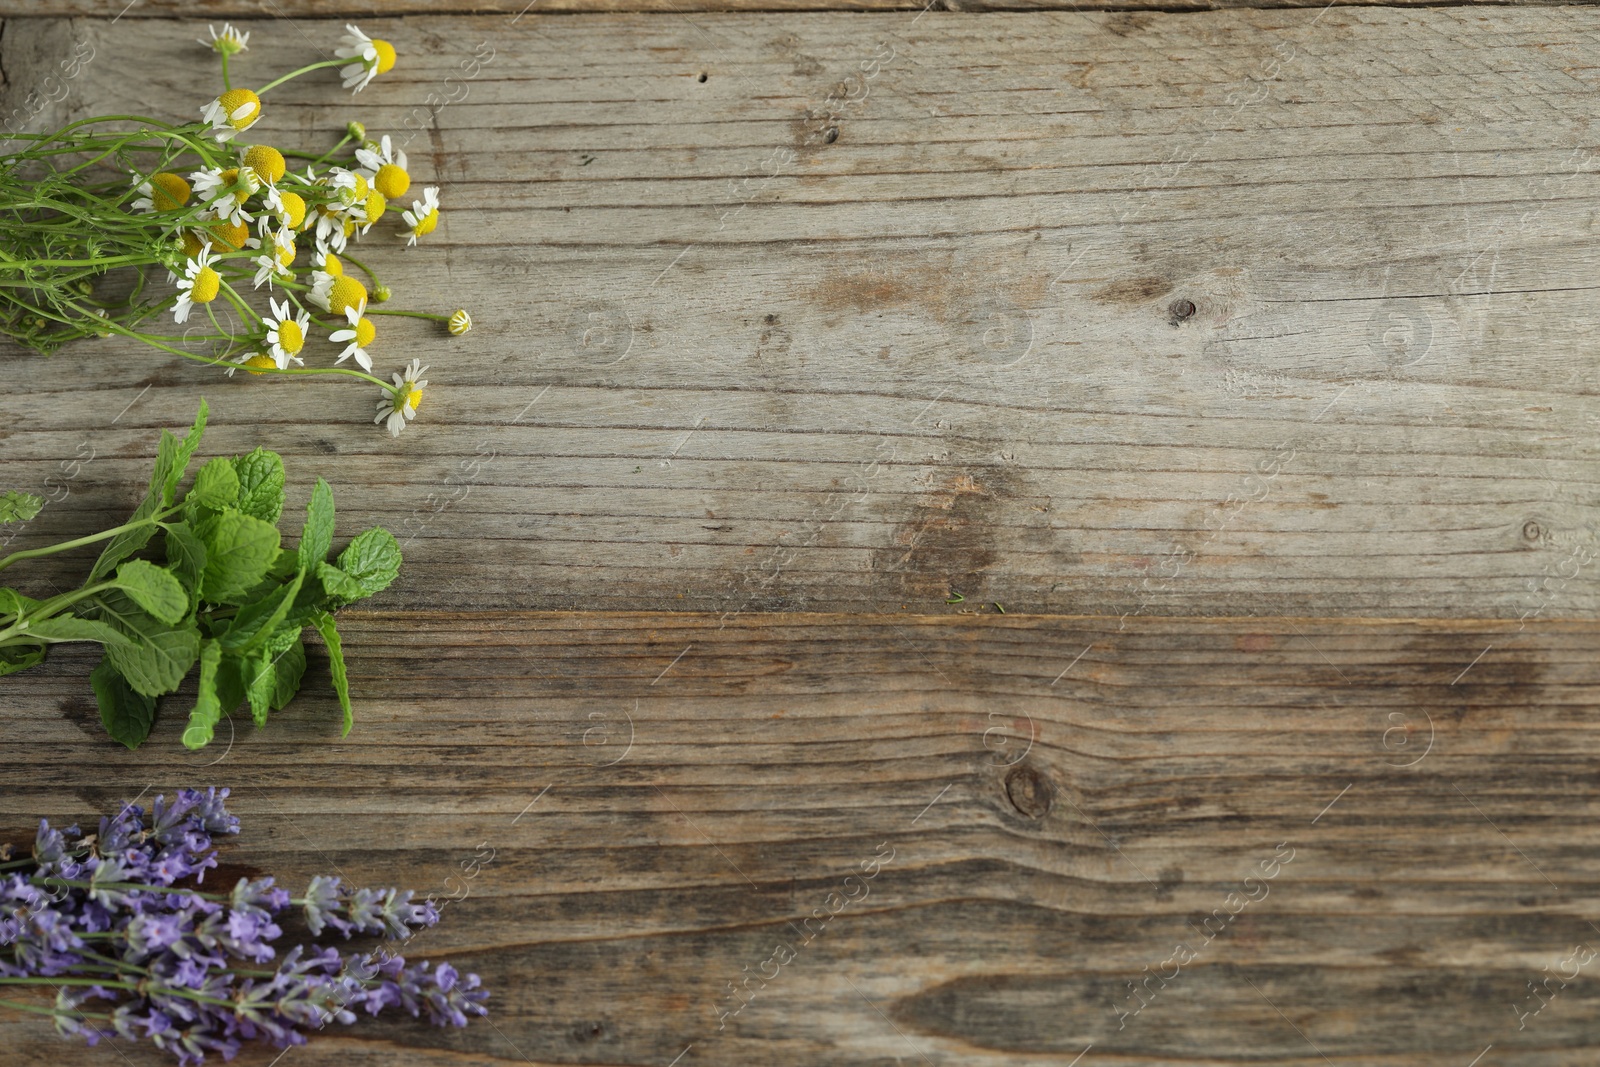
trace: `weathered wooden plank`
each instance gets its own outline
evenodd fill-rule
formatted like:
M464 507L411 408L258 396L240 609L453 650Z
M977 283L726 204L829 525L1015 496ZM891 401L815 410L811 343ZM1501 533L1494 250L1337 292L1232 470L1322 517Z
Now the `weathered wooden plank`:
M158 426L187 422L199 387L213 400L218 450L270 444L288 454L298 493L326 474L350 523L386 522L410 540L412 567L388 603L434 608L936 609L952 592L1012 610L1154 614L1591 615L1600 605L1591 569L1596 470L1591 117L1597 104L1583 10L1455 8L1414 12L1337 8L1318 13L899 15L450 17L371 24L401 43L403 63L350 103L329 80L274 90L262 130L299 143L358 115L374 130L421 128L408 147L420 176L441 181L448 210L434 245L379 259L400 295L471 307L480 327L460 342L396 325L377 346L383 362L421 355L434 366L423 418L396 443L365 424L365 392L242 380L104 343L41 360L6 352L0 483L36 488L81 446L97 456L15 546L73 535L128 511ZM96 53L45 121L106 108L137 83L157 114L184 115L211 90L186 29L134 20L11 22L2 45L16 92L83 39ZM255 22L246 72L286 69L337 24ZM496 58L437 114L423 105L482 41ZM35 580L62 581L80 564L69 560Z
M340 7L344 18L367 19L404 16L485 15L510 19L533 12L551 14L650 13L668 15L777 12L781 13L858 12L1008 13L1046 11L1204 11L1233 8L1320 9L1328 4L1314 0L680 0L471 0L363 0ZM33 0L0 0L0 17L67 17L190 19L315 19L327 17L327 8L316 0L132 0L52 0L47 8ZM1342 0L1341 6L1429 7L1441 0ZM1504 6L1507 0L1464 0L1469 5ZM1555 6L1556 0L1531 0L1519 6ZM1588 6L1594 0L1579 0L1579 6Z
M340 743L335 704L316 684L260 733L241 717L234 743L191 755L178 746L181 716L167 715L137 755L103 743L85 678L91 659L66 652L0 690L0 828L16 838L38 818L86 818L122 798L202 780L232 784L247 831L227 855L234 868L283 871L291 884L333 865L355 880L405 882L456 900L417 949L463 959L495 984L493 1023L446 1035L411 1025L369 1025L290 1054L295 1064L668 1063L692 1045L682 1063L1065 1064L1094 1043L1082 1066L1323 1062L1399 1065L1467 1063L1492 1042L1495 1064L1545 1067L1593 1058L1595 991L1586 971L1519 1030L1513 1004L1537 1008L1526 986L1597 935L1591 922L1600 885L1596 623L1537 623L1519 635L1504 622L1372 623L1320 619L1152 620L1003 616L978 618L629 614L349 615L345 623L358 726ZM78 1062L39 1021L0 1019L9 1064ZM1169 976L1128 1019L1147 966ZM482 847L495 858L470 879L458 867ZM761 972L742 1011L727 986ZM778 943L794 942L795 959L763 969ZM869 884L844 880L891 850ZM1172 978L1175 944L1199 953Z

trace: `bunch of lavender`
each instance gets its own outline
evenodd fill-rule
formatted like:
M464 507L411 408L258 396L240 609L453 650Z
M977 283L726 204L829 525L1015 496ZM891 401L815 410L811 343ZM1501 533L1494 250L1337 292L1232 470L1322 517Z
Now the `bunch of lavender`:
M54 988L54 1005L0 1000L0 1006L53 1016L58 1032L96 1044L102 1036L147 1039L185 1065L201 1064L209 1051L230 1060L247 1040L287 1049L329 1022L353 1023L360 1009L374 1015L392 1005L439 1025L465 1026L469 1015L487 1014L477 974L460 975L450 964L413 964L385 949L341 955L335 948L297 944L278 957L279 917L291 908L301 908L311 933L374 934L402 940L439 919L433 903L412 904L410 890L350 888L337 877L313 877L303 898L293 898L269 877L240 880L228 894L199 891L206 870L217 866L213 835L238 833L238 820L225 809L227 788L180 791L171 803L158 796L149 812L130 804L86 835L76 825L59 832L42 820L30 858L11 860L8 849L0 849L0 985Z

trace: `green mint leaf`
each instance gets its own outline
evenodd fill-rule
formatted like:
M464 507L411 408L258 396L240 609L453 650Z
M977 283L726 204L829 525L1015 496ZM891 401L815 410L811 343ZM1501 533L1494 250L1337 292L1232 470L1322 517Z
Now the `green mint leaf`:
M271 710L278 710L286 706L298 690L306 665L304 645L299 636L299 627L287 631L294 638L285 650L275 656L275 686L271 701Z
M136 559L124 562L118 567L115 582L135 602L152 616L164 623L174 625L182 621L188 613L190 605L189 596L176 576L146 560Z
M0 495L0 523L23 522L33 519L43 508L45 501L40 497L33 494L17 491L9 491Z
M325 562L321 562L316 565L316 575L326 594L339 602L339 606L362 599L367 595L366 591L358 582L336 566Z
M228 511L219 516L213 525L208 523L202 533L205 540L207 556L201 584L201 598L209 602L218 602L231 595L248 589L261 580L277 557L280 533L269 522L237 511Z
M318 477L307 508L306 518L299 546L299 564L302 569L310 570L325 560L331 548L334 533L335 513L332 491L324 479Z
M34 647L14 646L0 647L0 677L26 670L38 664L45 658L46 647L42 645Z
M207 423L208 407L204 399L201 398L194 423L181 442L176 444L170 469L166 473L163 489L163 506L170 506L176 498L176 489L200 443Z
M365 596L370 596L386 588L398 574L402 559L398 543L392 534L382 527L374 527L357 536L338 557L337 566L361 587Z
M168 431L162 430L156 464L145 496L131 517L130 522L137 522L151 518L168 503L166 486L176 464L181 442ZM142 549L157 529L153 523L146 523L112 538L89 573L88 582L92 584L109 574L117 564Z
M314 615L311 621L325 642L330 660L330 671L343 716L343 729L340 737L347 737L353 725L353 715L348 692L348 681L341 640L333 616L325 612Z
M136 748L146 739L153 725L156 705L155 699L135 691L107 660L103 658L100 663L90 674L90 683L96 695L103 725L111 737L131 750Z
M233 461L241 484L236 505L243 513L266 522L275 524L281 515L284 501L284 471L282 461L277 453L259 448L249 454L237 457Z
M112 624L131 640L126 644L110 644L106 646L106 657L136 691L152 697L175 690L194 663L199 652L200 634L193 622L178 628L167 626L140 609L134 601L119 590L110 590L87 602L89 609L97 612L100 620Z
M217 693L217 675L222 656L221 647L208 640L199 653L200 666L197 701L191 712L189 722L182 736L182 743L189 749L196 750L202 747L212 739L216 723L220 720L223 710Z
M220 511L236 505L240 494L241 482L233 461L225 457L216 457L206 463L197 475L186 501L194 501L209 508Z
M226 715L237 709L246 698L245 677L245 667L240 656L224 652L216 677L216 693L221 715Z
M201 440L206 423L208 407L202 398L194 424L182 440L163 429L159 442L156 461L145 496L133 515L131 521L148 519L171 505L175 498L176 488ZM147 524L118 535L109 542L89 574L88 581L92 584L110 573L117 564L142 549L154 532L155 524Z
M0 588L0 618L9 617L17 617L37 606L39 602L8 588Z
M246 688L253 720L258 728L265 726L271 707L271 700L276 691L276 671L273 657L262 651L244 659Z
M252 650L264 643L283 621L300 590L306 574L300 570L292 580L261 599L248 603L239 609L228 629L219 635L218 641L226 650Z
M199 651L200 637L198 630L191 626L183 629L163 630L138 637L129 645L111 644L106 645L107 657L137 691L149 696L157 696L176 690L194 663Z
M166 539L166 554L171 572L186 590L189 609L193 610L197 603L200 586L206 563L207 555L204 542L188 523L177 523L165 527Z
M29 624L27 634L51 642L91 641L107 645L132 646L135 642L116 627L104 622L67 615L60 615Z

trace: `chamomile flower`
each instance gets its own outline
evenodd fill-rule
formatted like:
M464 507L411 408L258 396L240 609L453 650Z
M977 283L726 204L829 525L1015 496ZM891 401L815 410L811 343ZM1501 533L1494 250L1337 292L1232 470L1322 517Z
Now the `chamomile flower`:
M202 108L202 118L212 125L212 133L220 141L228 141L254 124L261 116L261 103L256 93L247 89L238 88L226 91Z
M405 151L394 149L389 135L384 135L380 144L367 144L356 151L356 159L361 165L360 173L366 176L376 190L388 200L395 200L404 195L409 188L410 179Z
M334 51L337 57L357 61L340 69L344 87L359 93L377 74L387 73L393 67L396 60L396 51L388 41L369 38L352 24L346 24L347 33L341 38L340 46Z
M342 262L335 253L324 249L319 249L313 257L312 262L314 267L318 273L324 273L331 278L341 276L344 272Z
M206 209L201 213L203 217L223 219L237 226L254 220L254 216L244 209L249 197L259 190L260 183L254 171L247 168L230 168L221 170L214 168L204 168L190 175L196 195L206 202Z
M264 353L242 353L234 358L233 362L243 366L252 376L258 376L267 369L277 367L277 362L273 357ZM224 371L228 377L232 377L237 367L230 366Z
M374 341L376 333L374 324L353 306L345 310L345 316L351 327L332 332L329 339L334 343L349 342L347 346L339 355L335 362L337 364L352 356L363 369L370 372L372 368L371 360L364 348Z
M282 179L287 171L286 159L277 149L267 145L253 145L246 151L243 162L245 167L254 174L260 183L270 185Z
M337 252L343 252L346 247L349 229L346 225L345 213L335 205L327 205L319 210L317 218L315 240L319 249L331 248Z
M282 225L293 231L298 231L303 227L307 206L303 197L296 193L280 189L275 185L269 185L263 196L263 204L266 209L276 215Z
M377 401L377 410L374 423L385 424L392 436L397 437L408 421L413 419L423 397L423 391L428 384L427 380L419 377L428 369L417 359L413 359L403 375L399 373L392 374L394 383L393 387L385 386L383 397Z
M368 192L364 203L359 210L362 222L359 226L359 231L363 236L369 231L373 224L380 220L387 210L387 200L381 192L374 189Z
M464 309L459 309L452 313L447 322L447 328L449 333L455 336L462 336L470 331L473 324L469 312Z
M186 321L194 304L208 303L217 298L220 291L221 276L212 265L216 260L208 247L186 261L184 276L176 281L179 292L179 297L173 309L175 323L182 323Z
M410 229L404 236L408 237L408 246L414 246L418 238L433 232L439 220L438 187L429 186L424 188L422 201L413 201L413 209L402 212L402 217Z
M228 250L237 251L246 248L250 231L242 221L237 223L226 220L211 222L206 228L206 236L209 243L221 246Z
M266 328L266 342L278 368L285 369L291 361L304 365L299 353L303 349L310 324L309 316L302 309L296 315L287 298L283 303L269 297L269 304L272 314L262 320Z
M145 212L174 210L186 205L191 194L191 185L178 175L168 172L161 172L146 178L135 175L134 182L139 196L131 205L133 210Z
M258 288L265 281L271 290L274 280L292 280L294 272L290 268L297 252L292 231L286 228L273 233L263 225L261 238L250 238L249 245L253 248L264 249L269 237L273 246L251 260L258 268L254 278L254 287Z
M328 291L328 301L327 310L335 314L345 315L349 309L355 309L360 313L364 313L369 297L365 286L355 278L342 274L335 277Z
M330 295L332 287L338 276L319 269L313 269L311 277L311 288L307 295L307 299L316 306L325 311L329 310Z
M221 34L218 34L214 27L208 24L211 40L198 39L199 43L207 46L222 55L230 56L247 50L249 32L240 32L229 23L225 23Z

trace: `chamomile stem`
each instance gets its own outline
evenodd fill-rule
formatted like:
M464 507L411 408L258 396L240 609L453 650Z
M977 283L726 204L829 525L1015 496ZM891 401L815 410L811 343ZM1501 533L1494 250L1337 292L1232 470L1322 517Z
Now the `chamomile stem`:
M374 289L380 284L377 275L367 264L351 255L347 253L340 253L341 258L349 262L354 264L366 274L372 283Z
M221 69L222 79L225 91L230 91L232 88L229 78L229 53L224 49L221 53Z
M257 91L258 97L276 87L301 75L317 69L325 68L347 64L349 60L337 58L313 63L288 73L269 83Z
M365 313L369 315L385 315L409 317L430 320L446 323L450 321L451 315L428 313L395 309L378 309L369 307Z

